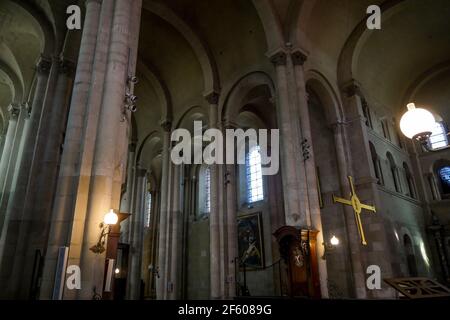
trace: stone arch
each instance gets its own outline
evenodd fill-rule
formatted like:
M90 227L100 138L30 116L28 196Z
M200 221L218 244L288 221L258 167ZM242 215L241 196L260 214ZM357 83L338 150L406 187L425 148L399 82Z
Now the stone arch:
M313 90L319 97L324 107L325 107L326 117L329 125L341 122L343 121L343 113L342 105L330 82L326 78L326 77L316 70L308 70L305 75L305 79L306 87Z
M160 17L171 25L184 37L191 46L201 66L203 72L204 82L204 94L207 95L216 92L220 92L220 81L216 63L212 54L205 40L201 39L197 33L181 18L172 10L168 7L156 1L145 1L142 8Z
M58 54L56 51L57 50L56 39L55 31L53 25L46 15L44 11L37 5L30 1L15 0L11 0L12 4L13 3L27 12L36 20L41 30L43 36L44 42L42 53L45 57L51 57Z
M406 257L408 270L409 272L409 276L414 277L418 276L416 257L415 258L414 248L414 244L412 239L409 235L405 233L402 238L404 248Z
M271 97L275 97L275 86L270 76L266 73L259 71L255 71L257 72L252 72L238 79L228 92L222 106L221 120L225 125L232 124L232 119L236 119L240 112L244 100L249 92L253 89L259 86L265 86L269 91Z
M367 29L366 23L366 19L362 19L354 29L348 38L340 54L339 58L337 71L338 79L338 84L340 88L344 88L348 84L353 81L356 67L356 62L358 61L358 57L365 42L373 31ZM406 0L388 0L383 3L380 6L384 22L389 19L405 5Z
M413 198L416 198L416 189L415 184L414 177L407 163L405 162L403 162L403 167L405 175L405 177L407 185L409 196Z
M205 128L208 121L208 115L204 108L200 106L193 106L189 108L188 108L175 123L174 129L182 128L187 129L191 132L192 132L192 128L194 120L195 121L202 121L203 123L203 127Z
M438 64L428 70L419 76L409 87L406 92L402 101L402 105L406 105L407 103L411 102L413 98L420 89L424 85L431 80L436 76L443 72L450 70L450 60Z
M378 181L377 182L378 184L383 185L384 183L383 177L383 173L381 168L380 159L376 149L374 145L370 140L369 143L369 147L371 155L372 165L373 163L375 177L376 177Z
M386 154L386 157L388 161L389 166L393 180L395 191L400 192L401 192L400 180L398 174L398 168L394 158L391 152L388 151Z
M16 103L20 103L25 101L26 97L25 96L24 82L23 84L22 77L15 70L6 63L0 59L0 72L2 72L9 78L10 82L10 87L12 95L12 101Z
M276 14L275 8L273 6L272 1L268 0L252 0L258 14L262 23L265 32L268 49L268 53L270 54L276 51L281 48L285 48L285 40L283 36L282 28L281 23Z
M142 73L150 83L154 89L161 104L161 113L162 121L171 121L172 119L173 112L171 95L167 86L157 71L156 68L146 61L141 58L139 58L137 63L137 67Z
M298 48L309 49L302 47L308 42L305 35L304 31L308 23L310 15L316 4L318 0L293 0L291 3L291 8L290 12L292 12L289 18L288 22L287 39L293 44L294 48Z
M151 132L142 140L142 141L138 147L135 159L135 164L139 164L142 159L143 152L146 145L149 144L157 145L157 143L161 141L161 135L159 131L155 130ZM159 151L157 149L156 153Z

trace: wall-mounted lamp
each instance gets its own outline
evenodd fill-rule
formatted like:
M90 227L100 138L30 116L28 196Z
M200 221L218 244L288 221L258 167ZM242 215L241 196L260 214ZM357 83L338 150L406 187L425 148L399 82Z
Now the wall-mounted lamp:
M436 124L435 116L429 111L423 108L416 108L415 103L409 103L407 106L408 111L403 115L400 121L400 128L403 134L410 139L418 141L422 146L426 150L431 152L436 150L431 149L428 142L431 135Z
M117 224L119 218L117 214L111 209L108 213L105 214L104 219L104 220L99 226L101 229L101 233L98 241L97 244L91 247L90 250L96 254L100 254L104 252L106 250L105 248L106 236L110 233L111 229L111 226Z
M322 257L322 259L326 259L326 255L331 252L334 251L339 244L340 242L338 238L334 235L333 235L330 240L329 242L325 242L323 243L324 249L324 254Z

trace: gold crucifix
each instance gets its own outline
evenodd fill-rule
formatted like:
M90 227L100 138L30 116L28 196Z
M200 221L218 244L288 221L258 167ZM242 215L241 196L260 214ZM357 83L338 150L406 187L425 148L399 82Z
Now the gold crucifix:
M362 224L360 215L363 208L370 211L376 212L376 208L373 206L362 204L356 194L354 186L352 177L348 176L349 181L351 189L351 196L350 200L345 199L337 197L333 194L333 203L343 203L341 204L352 206L354 210L356 223L361 240L363 245L367 245Z

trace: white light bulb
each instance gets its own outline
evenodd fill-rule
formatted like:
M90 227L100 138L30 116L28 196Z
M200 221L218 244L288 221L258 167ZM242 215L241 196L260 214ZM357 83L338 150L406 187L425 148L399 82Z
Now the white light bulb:
M120 269L118 268L115 269L115 274L119 274L120 273Z
M331 245L335 246L339 245L339 240L334 234L333 236L330 240Z
M104 223L108 225L115 225L118 221L118 217L116 213L111 209L104 217Z
M435 119L432 113L425 109L421 108L416 108L414 102L407 105L408 110L402 117L400 121L400 128L403 134L407 137L411 139L416 135L426 133L426 132L431 133L435 125Z

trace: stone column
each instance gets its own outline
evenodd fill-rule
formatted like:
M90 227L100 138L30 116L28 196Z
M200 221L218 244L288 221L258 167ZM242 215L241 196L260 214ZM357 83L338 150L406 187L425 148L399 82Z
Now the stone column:
M167 289L167 279L165 278L166 260L167 253L166 250L167 235L165 231L167 229L168 205L169 176L170 156L170 140L171 124L168 120L162 123L163 133L162 167L161 184L160 216L159 222L158 259L158 267L159 277L156 282L157 299L164 299Z
M73 63L68 60L55 60L57 71L55 75L56 83L47 87L47 94L52 96L47 97L40 121L36 144L31 165L26 194L22 205L24 211L18 239L16 252L23 252L24 258L16 262L14 268L19 275L16 279L22 279L28 275L31 279L36 250L45 253L53 198L55 192L58 169L65 127L72 80ZM24 290L28 290L28 284L26 284Z
M292 63L290 57L287 56L285 52L279 52L271 57L271 61L274 65L276 70L277 110L278 121L280 132L281 146L281 164L283 188L286 225L297 226L307 226L308 222L307 214L302 211L301 204L302 200L300 196L301 193L300 180L298 169L298 161L302 153L300 149L301 141L301 137L298 125L299 118L295 106L295 94L289 80L293 79L292 70Z
M304 178L302 180L306 181L306 192L302 193L307 196L302 198L307 201L309 215L308 225L319 232L316 239L318 245L316 249L319 272L320 280L321 294L324 298L328 297L327 270L326 261L320 258L324 255L324 247L320 244L324 243L323 234L320 205L318 199L318 189L316 173L316 167L312 142L312 137L310 123L309 111L303 65L306 60L306 56L297 50L292 56L297 92L298 104L301 127L301 134L304 142L309 146L308 157L304 158L303 165Z
M14 153L14 144L19 115L21 112L19 106L15 104L11 104L8 108L9 117L9 121L4 143L4 147L0 162L0 193L0 232L1 232L6 214L6 209L7 201L9 197L9 193L7 179L9 169ZM0 254L2 251L0 248Z
M99 224L103 219L104 214L111 209L119 210L111 206L120 205L116 200L120 198L117 188L113 188L116 181L121 179L116 176L122 174L122 166L121 159L117 159L116 154L122 154L123 150L118 149L116 132L121 132L126 123L122 121L124 107L125 89L127 84L129 55L128 39L130 36L131 6L135 2L123 1L116 1L115 4L110 45L109 49L101 110L98 123L97 136L93 157L93 165L88 196L89 197L86 215L83 222L80 262L83 275L82 282L82 287L78 294L79 299L92 298L92 288L96 287L98 292L101 292L103 283L103 266L98 264L97 256L89 249L97 243L99 234Z
M9 118L7 130L6 132L3 151L1 155L0 166L0 191L4 192L3 188L9 162L13 145L15 135L16 131L17 122L20 112L20 107L16 104L12 103L8 108Z
M167 197L167 214L166 221L167 219L166 229L160 231L164 231L166 236L165 250L166 254L165 261L165 268L163 271L164 275L164 279L166 279L166 291L164 295L164 299L169 299L170 294L172 291L172 286L170 274L171 270L171 257L172 259L171 251L172 235L172 231L173 203L172 203L174 195L173 196L174 178L174 164L169 160L168 180ZM169 154L171 153L171 149L169 149Z
M227 166L225 182L226 186L226 200L227 216L226 214L227 242L228 257L227 264L227 278L228 288L227 297L232 298L236 296L236 281L235 277L236 271L236 258L238 257L237 234L237 211L236 188L236 169L235 165L229 164Z
M68 118L60 164L60 168L52 214L52 218L45 260L41 290L41 298L51 299L58 251L61 246L70 246L72 230L79 231L81 222L73 223L76 203L79 189L87 190L89 172L80 172L82 157L86 149L83 137L95 140L96 132L86 133L86 118L89 114L89 119L96 121L99 111L95 111L88 107L88 100L102 95L103 81L99 76L103 75L106 67L106 52L108 48L110 26L112 18L112 5L101 5L102 0L86 0L86 9L81 41ZM102 85L93 89L93 78ZM79 251L73 247L70 252ZM87 201L87 195L83 194L85 201ZM80 264L77 259L73 264ZM105 3L113 1L104 0Z
M128 298L132 300L138 300L140 297L141 273L144 232L144 226L146 202L147 184L146 170L139 167L136 171L136 176L135 201L133 205L131 220L132 222L132 237L130 248L130 264L128 272Z
M355 188L362 203L372 203L377 207L378 211L374 214L362 213L362 220L363 226L368 243L368 246L363 246L359 245L362 257L363 271L365 267L374 264L380 266L382 273L382 278L392 277L392 267L389 261L395 261L396 257L389 247L386 231L390 223L389 219L384 218L383 206L381 205L378 191L377 180L372 175L371 171L372 163L367 128L362 110L362 94L358 83L354 79L342 87L342 98L345 112L346 122L345 146L351 146L352 150L346 150L347 154L352 155L346 160L350 168L349 173L354 177ZM365 286L356 287L356 296L374 298L391 297L395 294L393 290L382 284L384 290L366 290ZM351 227L348 232L353 232Z
M211 183L210 192L210 214L209 219L210 241L210 290L211 299L220 299L221 295L220 255L220 230L219 226L220 222L218 200L218 192L219 188L218 181L218 165L210 165L210 185ZM214 93L206 97L209 104L209 128L217 128L218 118L218 108L219 94Z
M358 233L353 210L350 206L345 206L344 209L347 236L349 241L349 250L352 273L352 278L354 286L354 293L355 297L362 299L366 298L365 289L365 274L361 263L362 259L360 248L360 241L358 237ZM351 192L350 187L348 186L349 164L345 148L345 129L343 123L338 123L333 126L334 135L339 171L339 176L342 194L350 194Z
M20 295L19 290L11 283L17 280L11 274L18 270L13 268L17 261L23 258L23 252L16 252L16 247L19 236L19 230L23 217L23 206L26 194L31 171L31 166L33 161L41 117L42 110L46 101L46 96L49 100L53 93L51 88L47 88L49 81L50 71L53 79L57 70L57 64L53 64L43 56L37 66L37 83L29 121L26 124L25 133L22 137L21 145L23 146L21 159L14 177L15 181L11 187L11 195L8 202L6 213L5 222L3 226L0 242L0 250L1 268L2 272L8 279L10 291L8 295L12 296L12 290L14 290L14 296ZM3 251L2 249L7 242L9 250Z
M160 201L159 191L156 190L152 192L152 204L151 215L152 215L150 223L151 236L150 237L151 241L150 258L150 264L153 269L149 270L150 276L148 292L152 299L156 298L155 292L156 288L155 286L156 278L155 268L157 263L158 237L158 232L159 211L160 213L159 206L159 199Z
M126 190L121 200L120 211L124 213L131 213L132 202L133 198L134 180L134 171L136 146L136 142L133 141L128 148L129 154L128 152L127 171ZM130 242L130 219L126 219L122 224L121 242L128 243Z
M182 244L181 243L181 234L182 230L181 225L182 221L181 206L182 196L181 175L183 170L181 165L173 165L173 196L171 201L172 205L172 210L171 239L172 247L171 245L170 277L170 281L172 285L172 289L169 295L169 299L180 299L180 288L181 260L180 253Z

